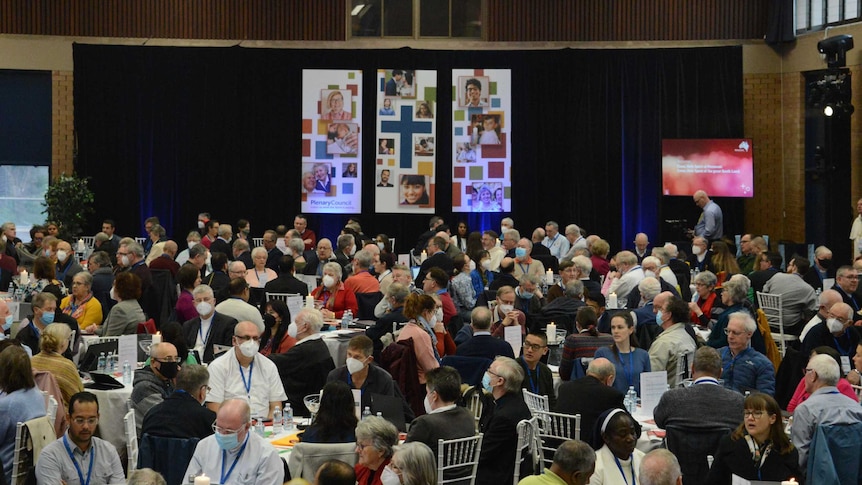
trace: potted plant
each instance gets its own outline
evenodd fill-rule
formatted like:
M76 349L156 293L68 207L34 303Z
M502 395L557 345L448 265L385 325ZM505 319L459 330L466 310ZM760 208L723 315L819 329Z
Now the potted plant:
M44 209L43 213L47 214L47 220L57 223L59 227L59 237L67 241L74 241L82 232L88 216L94 212L92 206L95 196L88 186L90 177L80 177L75 174L67 175L63 173L51 183L45 195Z

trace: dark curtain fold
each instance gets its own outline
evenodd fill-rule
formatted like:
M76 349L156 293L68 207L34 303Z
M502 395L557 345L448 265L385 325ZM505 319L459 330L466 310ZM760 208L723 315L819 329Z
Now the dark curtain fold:
M358 69L364 71L363 124L363 228L368 235L384 232L397 237L403 252L427 226L427 215L374 214L375 118L376 111L374 86L377 68L437 69L437 189L438 211L453 227L458 219L467 221L471 230L499 229L500 218L510 215L523 234L552 218L563 225L572 221L608 239L614 249L630 246L636 232L647 232L655 242L676 238L659 225L662 218L697 218L698 210L688 197L660 197L661 138L717 138L743 135L741 47L647 50L471 51L381 50L351 50L129 47L74 45L75 76L75 120L79 143L78 172L93 177L98 215L115 218L122 234L141 233L144 218L157 214L171 235L180 240L195 226L197 213L206 210L223 222L234 223L240 217L251 219L254 235L283 222L289 227L300 206L301 69ZM512 176L513 210L511 214L451 214L452 138L451 131L452 68L512 68ZM349 215L310 215L310 225L322 236L335 237ZM742 201L721 199L728 234L742 227Z

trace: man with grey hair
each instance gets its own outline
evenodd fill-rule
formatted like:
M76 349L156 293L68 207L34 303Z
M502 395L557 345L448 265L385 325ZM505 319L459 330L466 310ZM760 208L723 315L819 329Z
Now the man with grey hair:
M668 266L677 279L680 293L684 301L691 301L692 297L692 293L690 288L691 280L690 268L686 261L679 259L679 251L677 246L672 243L666 243L663 248L668 253Z
M216 312L215 307L216 303L212 288L207 285L203 284L196 287L192 292L195 308L199 316L183 323L183 334L189 347L199 352L204 363L210 363L215 356L214 345L230 346L233 336L234 328L237 324L237 319Z
M87 271L93 276L93 283L91 287L91 291L96 299L102 304L103 315L107 315L115 302L110 296L110 292L112 288L114 277L111 260L107 252L103 251L95 251L89 256Z
M543 295L539 287L540 277L530 273L525 273L519 276L519 285L516 289L515 309L520 310L527 315L535 315L540 313L545 303Z
M656 324L654 305L654 300L657 295L662 292L662 288L658 278L649 276L643 279L638 285L638 292L640 299L638 306L631 312L634 322L637 326L649 324Z
M207 396L207 407L217 412L224 401L232 397L240 396L250 404L253 415L257 417L271 418L274 409L287 399L278 376L278 370L274 364L258 352L260 341L260 331L255 323L244 321L235 326L232 339L233 347L213 361L208 367L210 374L210 390Z
M231 246L231 240L233 236L233 230L231 224L220 224L218 228L216 240L212 242L209 249L211 253L224 253L229 259L233 259L233 254Z
M834 304L837 303L842 302L842 297L837 291L830 289L823 291L820 296L819 301L818 313L811 318L805 325L800 335L800 341L804 343L806 337L810 330L819 324L827 321L829 311Z
M718 349L722 359L722 368L726 369L722 375L725 387L741 393L746 391L757 392L773 395L775 391L775 370L771 361L765 356L751 347L752 336L757 329L755 321L747 311L741 311L730 314L725 332L727 336L727 346Z
M232 245L232 259L243 263L246 269L252 269L254 266L250 251L250 245L247 240L239 239L235 239Z
M593 263L590 257L585 255L577 254L572 257L571 260L573 264L575 273L574 277L584 285L584 295L595 294L601 293L601 284L597 281L590 278L593 271ZM576 249L576 251L580 251L580 249Z
M199 442L183 477L205 474L210 477L219 477L218 483L227 485L255 483L260 484L279 484L284 482L284 465L276 449L268 442L251 429L251 416L248 402L242 399L230 399L225 401L219 410L214 426L215 434L207 437ZM222 466L230 462L231 466Z
M803 379L805 387L805 392L811 396L794 410L794 418L791 430L791 441L798 451L800 465L804 470L807 464L809 448L819 425L858 425L862 420L862 407L854 400L838 392L836 385L841 375L841 370L834 358L826 354L817 354L808 361Z
M574 317L577 313L578 309L586 305L584 301L584 284L579 280L572 280L566 284L563 297L557 298L552 301L541 308L541 314L546 317L551 318L569 317L570 321L574 321Z
M514 353L511 345L507 342L493 336L490 331L492 316L491 311L485 307L478 307L472 310L470 326L472 327L472 337L460 344L456 350L456 355L466 357L476 357L492 360L499 355L514 358Z
M801 332L807 319L818 310L817 297L813 288L803 280L803 275L809 271L810 263L807 258L794 254L786 265L786 273L778 272L764 284L763 289L764 293L781 295L782 316L785 334L798 336Z
M562 383L559 388L556 407L553 411L572 415L581 414L581 436L591 443L595 421L601 413L609 409L623 406L623 394L612 386L615 379L616 370L614 364L606 358L596 358L589 363L585 377Z
M539 278L544 277L545 269L542 262L532 258L531 255L533 244L528 238L521 238L517 243L515 250L515 264L513 273L516 278L520 279L522 275L527 274L533 275Z
M284 388L296 414L306 416L308 411L302 399L307 395L319 392L326 383L327 375L336 368L327 346L321 338L320 331L324 323L323 316L320 311L312 308L304 308L294 317L295 323L290 323L287 333L298 341L287 353L270 355L270 359L274 362Z
M616 254L615 258L617 270L608 273L607 277L613 279L606 296L615 293L617 297L618 302L625 302L629 294L645 276L644 272L637 259L636 255L630 251L621 251Z
M351 262L353 258L354 249L356 245L353 234L340 234L336 241L336 251L334 252L337 262L343 267L347 267Z
M846 357L851 363L856 354L856 348L860 341L859 331L853 324L854 313L850 306L840 300L830 307L825 321L817 325L809 331L802 344L803 355L810 355L815 348L822 346L827 346L833 348L841 355ZM848 376L853 380L858 379L858 374L848 370Z
M409 320L403 314L403 309L406 299L410 292L407 286L400 282L395 281L390 284L385 296L381 301L388 305L389 310L381 316L373 326L366 329L366 334L374 343L374 356L375 360L379 360L383 345L381 339L386 334L394 331L394 324L403 323Z
M652 249L652 254L650 255L658 260L657 267L655 271L656 275L678 291L680 291L678 279L673 271L669 266L670 259L670 255L664 247L657 247Z
M533 244L533 250L532 254L538 256L550 256L551 254L550 250L547 246L543 245L543 242L546 238L546 233L545 229L541 227L536 227L532 234L531 241Z
M356 253L352 262L353 274L344 281L345 288L357 294L362 293L376 293L380 291L380 284L377 278L370 273L370 268L373 262L374 256L369 250L363 249Z
M202 439L212 434L212 424L216 417L216 413L204 405L206 401L209 384L209 373L206 367L193 364L184 364L177 375L175 391L149 410L143 419L141 435L147 434L155 436L177 438L195 438Z
M578 440L569 440L561 444L554 453L553 462L550 467L545 469L543 475L531 475L521 480L517 485L550 485L562 482L568 485L585 485L590 482L590 478L595 470L596 455L593 449L585 442Z
M145 416L150 409L161 402L174 391L174 382L180 367L176 348L172 343L164 342L150 346L150 364L134 374L133 388L130 399L131 405L135 412L135 420L139 439L141 435L141 427Z
M682 485L682 473L679 462L673 453L665 449L657 449L650 452L643 457L640 465L638 477L641 485Z
M559 260L562 260L569 251L571 244L568 238L559 234L559 224L555 221L551 220L546 223L545 228L546 236L542 242L543 245L549 249L551 254Z
M501 245L506 251L505 257L515 258L515 249L518 244L518 242L521 238L520 233L517 229L511 228L502 234L502 240Z
M477 471L476 482L486 484L501 484L512 479L512 468L501 464L511 464L515 462L517 439L517 425L522 419L531 419L531 412L523 400L521 386L524 375L522 368L514 359L507 357L497 357L492 363L483 377L483 387L492 395L494 402L493 408L484 414L480 422L480 430L484 435Z
M588 244L587 239L582 236L580 227L575 224L568 224L565 229L565 236L569 244L569 249L562 258L562 260L571 260L576 256L575 251L582 249L588 249Z
M635 246L633 253L634 253L639 263L642 263L643 259L650 254L647 250L649 245L649 239L646 234L641 232L642 233L637 233L633 242Z

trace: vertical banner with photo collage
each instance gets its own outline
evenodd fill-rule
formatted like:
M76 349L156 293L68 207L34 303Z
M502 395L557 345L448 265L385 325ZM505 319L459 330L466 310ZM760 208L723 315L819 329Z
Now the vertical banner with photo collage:
M381 213L433 213L435 209L436 162L435 151L436 141L437 71L431 70L379 69L377 73L377 121L375 185L375 210Z
M302 103L302 158L301 169L302 191L301 210L305 213L361 213L361 176L362 72L358 70L303 70Z
M452 72L453 92L453 152L452 212L511 212L511 71L506 69L457 69Z

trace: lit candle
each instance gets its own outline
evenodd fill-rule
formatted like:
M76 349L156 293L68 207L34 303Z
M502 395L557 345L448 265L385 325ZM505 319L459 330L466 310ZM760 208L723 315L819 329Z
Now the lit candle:
M608 308L615 309L616 309L618 305L618 301L616 293L612 293L609 295L608 302Z
M210 478L208 477L204 474L200 475L202 476L195 477L194 481L194 485L210 485Z
M795 480L796 479L791 477L790 480L784 481L781 482L781 485L798 485L798 482Z
M21 286L27 285L29 282L29 275L27 271L28 270L22 270L20 274L20 277L19 282Z
M305 307L308 308L314 308L314 297L310 295L308 296L306 296L305 303Z
M80 237L77 243L77 248L79 252L81 252L85 251L86 247L85 248L84 240L81 238Z
M162 337L159 331L156 334L152 335L152 345L156 345L162 343Z
M545 282L550 285L551 284L553 284L554 278L554 277L553 273L551 269L546 270L545 278Z
M428 251L424 250L421 252L420 261L423 262L427 259L427 252Z
M546 333L548 342L552 343L556 342L556 327L555 323L552 322L547 325L546 329Z

